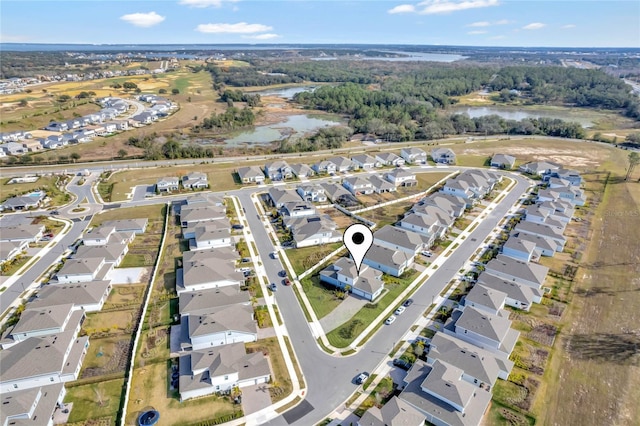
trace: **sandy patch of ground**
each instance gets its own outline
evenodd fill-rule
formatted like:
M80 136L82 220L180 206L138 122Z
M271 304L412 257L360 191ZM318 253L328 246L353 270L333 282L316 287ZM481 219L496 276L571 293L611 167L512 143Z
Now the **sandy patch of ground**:
M573 149L555 148L527 147L511 146L505 146L504 148L496 149L463 149L462 155L490 155L498 150L502 153L512 155L519 159L525 157L529 157L535 160L542 161L544 160L556 162L571 167L584 167L584 168L597 166L601 162L602 158L599 152Z

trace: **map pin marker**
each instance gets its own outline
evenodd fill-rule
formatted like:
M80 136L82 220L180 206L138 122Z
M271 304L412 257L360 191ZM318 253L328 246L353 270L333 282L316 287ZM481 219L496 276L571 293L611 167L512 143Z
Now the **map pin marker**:
M359 276L359 274L361 265L364 258L373 243L373 233L368 226L361 224L353 224L346 229L343 235L343 241L351 256L355 264Z

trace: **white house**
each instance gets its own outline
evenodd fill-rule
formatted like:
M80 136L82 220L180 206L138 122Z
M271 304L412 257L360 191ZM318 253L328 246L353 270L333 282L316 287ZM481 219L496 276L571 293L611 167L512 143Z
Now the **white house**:
M380 153L376 154L376 159L381 165L386 166L395 166L397 167L404 166L405 160L401 157L393 153L389 152Z
M189 341L186 347L190 350L197 350L204 349L241 342L253 342L257 340L257 325L253 317L253 309L252 305L236 304L211 310L210 312L198 314L191 314L183 315L181 321L182 326L185 327L189 337Z
M456 156L454 152L449 148L433 148L431 151L431 157L435 163L450 164L455 164L456 160Z
M163 177L158 180L156 184L156 188L158 192L162 193L163 192L170 192L179 190L179 185L180 179L177 177Z
M105 258L83 258L81 259L67 259L62 267L56 274L59 283L65 283L63 284L86 282L94 281L105 263Z
M361 169L366 170L370 170L381 166L380 162L373 157L367 154L363 154L359 155L351 156L351 161L357 165Z
M354 176L343 179L343 186L348 190L354 195L365 195L372 194L374 191L373 186L369 180L363 177L359 176Z
M327 202L327 197L324 188L316 184L311 185L301 185L297 187L296 191L304 201L311 202Z
M427 164L427 155L425 151L419 148L409 147L401 149L401 156L405 161L406 163L413 164Z
M360 273L358 274L355 264L351 258L341 257L340 259L320 272L320 280L343 290L348 291L367 300L373 301L381 294L384 289L384 282L382 279L382 272L373 269L364 264L360 267Z

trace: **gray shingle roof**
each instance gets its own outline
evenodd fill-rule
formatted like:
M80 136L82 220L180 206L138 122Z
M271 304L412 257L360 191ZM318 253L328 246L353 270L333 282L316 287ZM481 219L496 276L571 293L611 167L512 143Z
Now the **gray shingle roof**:
M425 242L424 238L417 233L405 230L394 226L387 225L374 233L374 241L382 241L408 249L412 251L417 251L422 248L422 246Z
M58 276L69 275L82 275L89 274L93 275L97 272L100 267L100 265L104 260L104 258L82 258L78 259L68 259L64 264L57 274Z
M431 366L431 370L423 381L421 387L433 394L437 395L462 407L466 406L478 388L462 379L463 370L452 365L444 361L437 359Z
M506 280L483 271L478 277L477 284L481 284L485 287L500 291L506 294L511 299L526 303L529 305L533 304L534 297L541 297L541 293L538 289L525 285Z
M394 396L380 410L375 406L367 410L358 423L361 426L415 426L424 424L426 417L419 411L406 402Z
M73 304L69 303L70 304L36 308L27 307L21 315L20 319L13 329L12 334L26 333L44 330L58 329L62 328L65 322L71 316Z
M249 305L235 304L217 308L213 308L211 312L200 314L190 314L186 316L188 323L190 337L204 336L215 333L225 332L231 330L240 332L257 334L257 323L252 319L253 311L253 307Z
M502 255L498 255L496 258L487 263L486 268L488 272L494 271L498 273L514 277L528 282L532 282L542 286L548 272L549 268L541 265L529 262L525 262Z
M71 301L76 306L84 306L98 303L104 296L107 290L110 285L110 281L92 281L92 282L69 284L49 284L42 287L37 294L37 298L29 303L30 307L44 307L67 304Z
M495 311L497 311L503 307L505 301L506 295L505 293L476 284L465 297L465 305L473 303L474 304L483 306Z
M462 312L455 322L456 329L459 327L467 330L497 342L502 342L510 329L511 321L507 318L501 316L489 314L467 306Z
M232 285L212 289L202 290L191 292L184 292L179 295L179 310L182 315L189 314L203 314L222 307L240 304L250 304L250 293L246 291L241 291L239 285Z

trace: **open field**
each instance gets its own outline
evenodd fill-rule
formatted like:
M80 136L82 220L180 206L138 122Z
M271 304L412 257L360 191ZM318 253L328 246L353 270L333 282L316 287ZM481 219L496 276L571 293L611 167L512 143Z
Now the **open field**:
M163 221L164 217L164 211L167 206L161 205L150 205L146 206L142 206L127 208L104 210L94 217L91 224L92 227L98 226L107 221L125 219L144 218L148 218L149 222Z
M342 245L342 241L330 244L286 250L286 254L293 267L294 270L298 275L315 265L319 261Z
M57 176L41 176L36 182L26 183L6 184L11 178L3 179L0 183L0 202L3 202L10 197L25 194L32 191L40 189L44 189L52 199L52 205L61 205L68 201L70 197L61 191L57 186L59 179Z
M65 402L73 402L73 406L69 418L69 423L80 422L86 422L87 420L107 417L111 419L108 425L115 425L117 413L120 406L120 402L123 392L122 388L124 383L124 379L118 379L98 383L71 387L67 387L67 394L65 397Z

